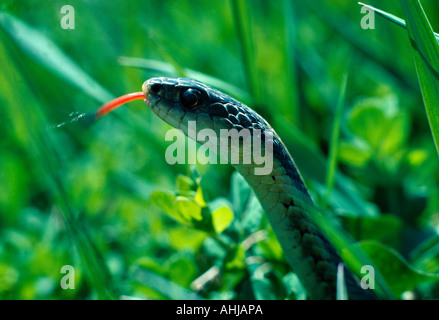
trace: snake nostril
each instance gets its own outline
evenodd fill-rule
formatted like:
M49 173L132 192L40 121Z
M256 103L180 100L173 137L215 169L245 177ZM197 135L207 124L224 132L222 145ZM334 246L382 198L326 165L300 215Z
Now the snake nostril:
M151 85L150 88L150 92L154 94L158 94L158 92L159 92L161 88L160 84L156 83L155 83Z

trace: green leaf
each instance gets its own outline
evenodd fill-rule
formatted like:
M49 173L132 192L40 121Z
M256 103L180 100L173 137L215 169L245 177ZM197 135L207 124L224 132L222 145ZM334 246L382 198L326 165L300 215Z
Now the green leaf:
M158 207L166 213L181 223L185 223L184 219L178 215L176 215L173 209L173 204L175 199L175 195L174 194L170 192L160 191L154 191L150 196L150 202Z
M222 206L212 212L212 221L214 229L217 234L222 233L232 222L234 218L234 214L230 208L226 206Z
M162 191L155 191L151 194L150 199L151 203L157 206L161 209L168 215L179 222L185 224L191 225L197 221L202 221L202 209L195 201L183 196L175 196L172 192Z
M189 177L185 175L179 174L176 180L177 194L187 197L194 200L200 207L204 207L208 205L205 203L203 193L200 182L201 182L201 177Z
M207 236L205 232L195 229L191 229L184 227L171 228L171 229L167 231L170 241L170 245L177 250L185 250L183 249L192 250L197 250L200 248Z
M191 178L181 174L177 175L176 184L177 189L180 193L184 193L188 191L194 191L194 187L195 185Z
M245 250L243 246L241 245L237 245L229 250L224 261L224 267L228 270L237 270L245 268Z
M375 99L375 98L360 100L352 109L349 114L348 121L348 125L351 131L360 137L369 142L370 146L377 150L381 150L385 152L389 153L398 148L406 138L407 127L405 119L405 113L399 109L393 96L389 96L385 98Z
M196 276L198 271L194 260L191 256L184 252L180 252L176 251L169 259L166 264L167 273L169 280L177 284L181 285L188 288L190 284Z
M182 196L177 196L174 203L173 207L179 214L182 217L188 222L192 222L192 220L196 220L200 221L202 218L201 211L201 207L196 203L194 201Z
M351 158L356 164L369 160L370 156L381 161L386 158L398 160L398 151L402 151L409 132L408 117L407 113L399 109L396 99L392 96L388 96L384 98L370 98L361 100L355 104L348 114L348 129L358 138L368 145L362 145L361 141L352 139L351 150L345 144L342 149L344 160ZM358 148L358 158L352 157L352 148Z
M348 142L344 141L340 143L339 156L341 161L352 166L361 167L365 165L371 159L373 155L373 151L367 143L362 140L358 139L354 139Z
M436 146L436 149L439 153L439 46L436 38L419 0L401 0L401 5L406 18L407 28L412 46L412 50L425 107L434 141Z
M360 104L353 107L349 114L348 121L348 125L351 132L360 137L368 141L371 146L376 149L379 145L383 136L383 131L385 126L381 126L381 124L386 122L386 118L382 110L373 105L369 104Z
M439 281L439 274L426 273L420 270L416 269L408 263L406 259L401 256L397 251L376 241L363 241L356 244L364 250L372 259L375 265L380 271L383 276L386 280L391 290L396 297L400 297L403 292L412 290L419 284L428 281Z

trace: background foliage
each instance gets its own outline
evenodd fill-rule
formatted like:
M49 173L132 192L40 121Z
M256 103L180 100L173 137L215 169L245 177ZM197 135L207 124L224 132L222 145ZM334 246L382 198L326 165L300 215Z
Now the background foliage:
M88 128L78 125L56 127L73 113L92 111L114 96L140 90L143 81L154 76L192 76L216 86L253 107L271 123L291 152L316 202L346 229L372 259L396 297L421 299L438 298L439 248L439 216L438 159L426 117L407 33L404 29L376 17L374 30L363 30L360 25L362 14L356 1L331 0L295 1L208 1L196 0L158 1L71 1L75 11L75 30L65 30L60 27L62 1L5 0L0 3L0 191L0 299L88 299L128 297L182 299L303 299L307 296L296 275L288 267L261 208L244 180L227 165L167 165L164 156L168 144L163 137L170 127L153 115L142 102L133 102ZM333 189L328 199L326 179L332 129L345 74L349 74L340 121L336 170ZM62 265L75 267L75 290L62 290L60 285ZM439 30L438 2L423 0L423 6L434 29ZM372 1L368 3L402 17L399 1Z

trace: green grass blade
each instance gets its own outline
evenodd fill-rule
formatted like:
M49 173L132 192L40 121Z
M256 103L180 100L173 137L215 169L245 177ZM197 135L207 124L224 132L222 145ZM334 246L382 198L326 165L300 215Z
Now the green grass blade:
M406 24L404 20L398 17L384 11L371 6L360 2L358 4L368 9L373 11L381 16L398 25L402 27L406 28Z
M299 96L297 78L296 52L297 42L296 35L298 28L295 13L295 5L293 1L285 0L283 1L284 11L284 16L285 48L286 63L285 78L285 82L287 83L287 87L292 89L285 91L288 95L288 101L287 112L284 112L294 124L299 123Z
M396 16L379 9L376 8L372 6L359 2L359 5L363 6L371 10L388 20L404 28L408 27L406 25L406 21ZM434 33L435 36L438 42L439 42L439 35L438 33Z
M260 82L258 78L258 73L256 68L255 57L256 56L250 18L250 7L248 4L247 0L232 0L231 2L233 10L232 10L236 31L241 47L242 60L243 62L246 76L249 83L249 89L254 99L259 102L261 97Z
M348 300L348 294L345 280L344 273L344 266L343 264L339 264L337 268L337 286L336 299L339 300Z
M329 158L329 162L327 171L326 182L326 193L324 201L324 206L328 205L334 187L335 179L335 175L337 167L338 152L339 142L341 123L341 119L343 112L343 108L345 103L347 83L348 81L348 76L346 73L343 77L340 91L339 100L337 105L331 137L330 143Z
M401 0L401 5L406 19L407 27L412 47L412 51L414 58L419 81L426 111L430 127L437 150L439 153L439 45L428 20L419 1L408 0Z

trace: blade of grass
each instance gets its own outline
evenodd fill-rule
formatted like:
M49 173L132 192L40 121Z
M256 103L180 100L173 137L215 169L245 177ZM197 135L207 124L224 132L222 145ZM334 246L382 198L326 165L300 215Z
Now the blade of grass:
M327 170L326 183L326 194L323 201L323 207L326 207L329 202L334 188L335 178L335 174L337 167L338 152L340 131L341 125L341 119L345 102L346 95L346 91L348 79L348 75L344 74L340 90L339 99L336 110L331 137L330 143L329 158L329 162Z
M439 154L439 45L425 13L419 1L409 0L401 0L401 5L406 19L408 31L412 47L412 51L426 111L430 127L437 151Z
M340 263L337 268L337 286L336 299L339 300L348 300L348 295L344 274L344 265Z
M285 41L285 50L286 62L285 79L288 90L285 90L288 97L287 110L284 114L296 125L299 121L299 99L296 69L296 34L297 26L293 1L285 0L283 1L284 11L284 19Z
M404 28L408 27L406 25L406 21L396 16L379 9L376 8L372 6L359 2L358 4L367 8L371 10L388 20ZM438 33L434 33L435 37L439 43L439 35Z
M250 16L249 15L250 9L246 0L231 0L232 6L232 12L235 24L237 34L241 48L242 59L244 66L245 72L249 85L250 91L253 97L257 102L261 101L261 96L260 83L258 78L258 74L255 63L255 49L251 26Z
M406 28L406 24L404 20L398 17L384 11L371 6L360 2L358 2L358 4L368 9L373 11L381 16L398 25L402 27Z

